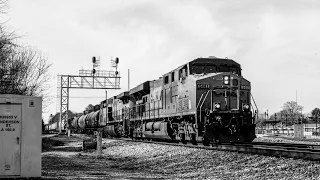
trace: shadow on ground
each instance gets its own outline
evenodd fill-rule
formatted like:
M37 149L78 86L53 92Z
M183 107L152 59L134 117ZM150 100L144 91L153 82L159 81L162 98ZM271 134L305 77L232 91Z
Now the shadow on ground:
M81 151L81 139L74 137L69 138L62 136L53 136L55 137L43 138L44 148L42 155L42 179L152 179L154 177L146 176L147 173L145 168L139 169L142 167L136 167L133 165L138 163L136 158L128 157L117 157L105 156L98 158L95 154L95 150Z

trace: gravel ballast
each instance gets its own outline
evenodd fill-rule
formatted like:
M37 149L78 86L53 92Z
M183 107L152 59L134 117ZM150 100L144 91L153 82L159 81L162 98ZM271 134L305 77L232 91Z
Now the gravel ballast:
M316 179L320 178L320 163L316 162L286 158L280 158L231 152L199 149L153 144L137 142L113 141L109 141L104 143L107 148L103 151L106 156L116 158L116 157L129 159L118 165L120 169L132 168L136 170L142 170L148 177L171 178L189 178L210 179L214 178L221 179Z
M255 155L232 152L191 148L138 142L126 141L111 139L103 139L103 158L97 158L94 151L81 151L81 139L73 137L62 146L48 150L42 154L43 164L43 172L42 174L44 179L125 179L190 179L274 179L320 179L320 162L280 157L281 158L258 155ZM61 141L65 140L61 137Z
M286 135L275 135L269 134L271 135L257 135L257 138L254 139L254 142L265 142L282 143L288 143L303 144L320 145L320 140L318 139L302 139L294 138L294 136Z

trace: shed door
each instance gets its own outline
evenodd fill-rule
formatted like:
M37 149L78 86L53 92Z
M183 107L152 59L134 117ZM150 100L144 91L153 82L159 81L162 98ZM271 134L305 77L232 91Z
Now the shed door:
M10 175L12 176L16 175L20 175L21 171L21 167L20 163L21 159L20 146L21 139L20 135L21 131L21 119L22 115L21 108L22 108L21 104L0 104L0 176L6 176Z

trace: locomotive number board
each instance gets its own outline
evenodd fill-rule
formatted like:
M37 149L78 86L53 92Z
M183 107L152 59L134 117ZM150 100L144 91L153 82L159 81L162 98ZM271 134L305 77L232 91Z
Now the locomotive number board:
M210 85L208 84L197 84L197 89L210 89Z
M250 90L252 88L250 86L246 85L241 85L240 88L242 90Z

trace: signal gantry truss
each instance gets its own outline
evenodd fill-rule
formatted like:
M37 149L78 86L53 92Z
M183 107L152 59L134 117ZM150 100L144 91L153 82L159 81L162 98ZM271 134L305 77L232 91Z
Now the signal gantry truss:
M57 92L61 94L58 97L60 101L60 118L59 131L65 129L68 123L68 119L69 101L69 88L80 89L120 89L120 73L116 71L112 71L96 70L94 74L91 70L79 70L79 75L58 75L58 79L60 82L60 86Z

